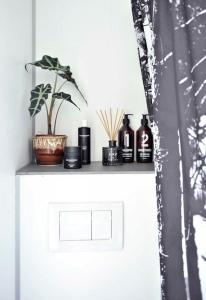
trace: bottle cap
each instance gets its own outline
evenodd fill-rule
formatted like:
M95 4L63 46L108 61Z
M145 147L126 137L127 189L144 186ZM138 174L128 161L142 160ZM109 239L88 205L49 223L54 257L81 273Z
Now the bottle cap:
M134 114L124 114L123 123L123 125L128 126L130 122L129 118L127 117L131 115L131 116Z
M82 127L87 127L87 120L82 120Z
M112 147L116 147L116 140L109 140L109 147L114 148Z

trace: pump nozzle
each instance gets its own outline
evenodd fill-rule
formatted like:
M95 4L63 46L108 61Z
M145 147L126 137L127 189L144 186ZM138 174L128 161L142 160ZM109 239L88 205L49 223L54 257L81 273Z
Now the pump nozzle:
M133 114L124 114L125 117L126 115L127 119L129 115L132 115L133 117Z
M132 114L124 114L123 123L123 125L128 126L130 122L129 118L127 117L131 115L132 116L134 115Z
M149 114L142 114L143 117L141 121L141 125L143 126L148 125L148 121L147 116Z

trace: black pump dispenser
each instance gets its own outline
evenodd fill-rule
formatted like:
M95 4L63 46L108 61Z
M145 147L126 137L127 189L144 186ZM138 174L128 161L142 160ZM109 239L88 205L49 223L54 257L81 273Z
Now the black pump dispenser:
M142 114L143 118L141 120L141 125L144 126L148 125L148 123L147 114Z
M153 138L151 130L148 125L148 123L147 114L143 114L143 118L141 120L141 127L137 130L136 135L136 158L137 162L147 163L151 163L153 160Z
M124 126L129 126L130 122L130 119L127 117L131 115L132 116L134 115L132 114L124 114L123 123Z
M122 158L124 163L129 163L134 161L134 132L130 126L129 127L130 121L128 116L132 116L134 114L124 114L123 122L123 126L120 129L118 135L118 139L119 145L122 149Z

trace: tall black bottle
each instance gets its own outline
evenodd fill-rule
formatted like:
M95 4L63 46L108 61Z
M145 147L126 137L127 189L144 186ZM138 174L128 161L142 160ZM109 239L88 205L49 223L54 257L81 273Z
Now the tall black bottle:
M78 128L78 146L82 147L81 148L81 154L82 164L90 164L91 160L90 155L91 155L90 150L91 145L89 144L91 143L90 136L90 131L91 131L89 127L87 127L87 122L88 121L84 120L82 122L82 127Z
M137 162L144 163L151 163L153 160L153 136L151 130L148 125L147 115L143 115L143 117L141 121L141 127L137 130L136 135L136 158Z
M123 120L123 125L120 129L118 135L118 143L120 148L121 146L122 150L122 159L124 163L130 163L134 161L134 132L130 126L129 127L130 121L128 117L128 116L133 114L125 114Z

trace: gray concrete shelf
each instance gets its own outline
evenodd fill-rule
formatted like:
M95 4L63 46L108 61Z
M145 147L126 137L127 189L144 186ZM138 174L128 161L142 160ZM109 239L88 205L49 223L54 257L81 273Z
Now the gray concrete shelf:
M151 163L136 163L136 162L128 164L124 164L121 166L103 166L101 162L93 162L89 165L85 165L80 169L64 169L63 165L53 166L41 166L34 164L30 164L20 169L16 172L16 175L54 175L85 174L126 174L149 173L154 173L154 165Z

